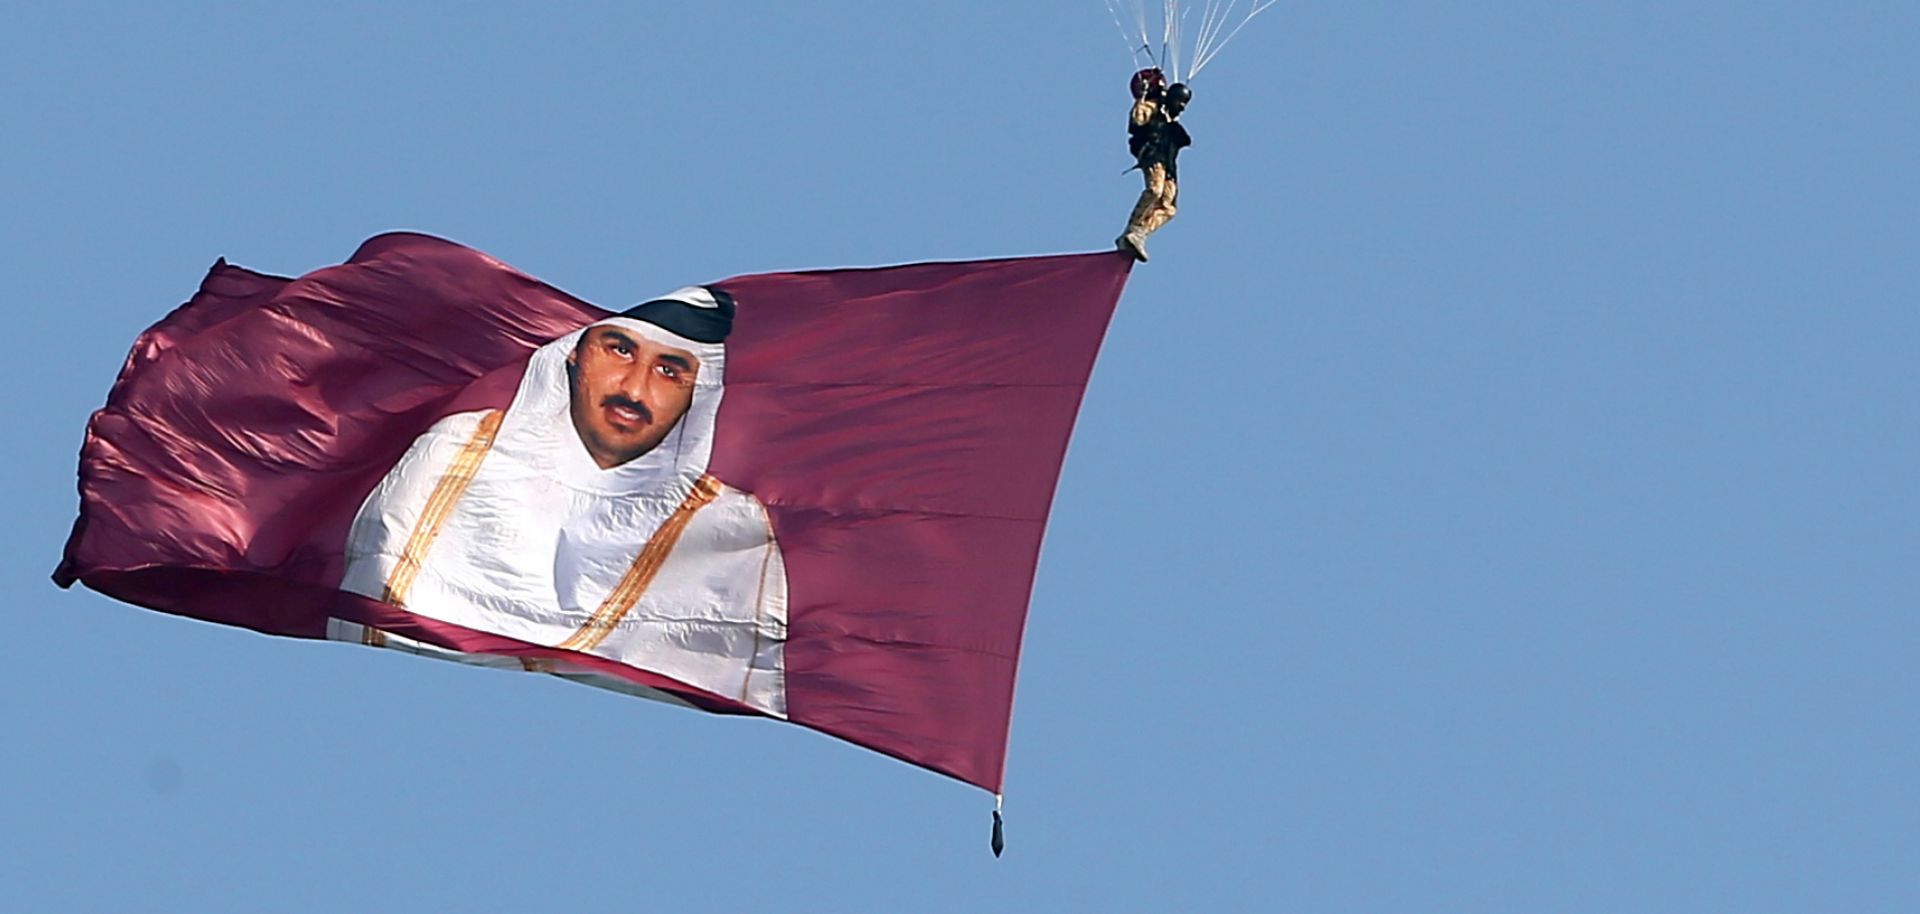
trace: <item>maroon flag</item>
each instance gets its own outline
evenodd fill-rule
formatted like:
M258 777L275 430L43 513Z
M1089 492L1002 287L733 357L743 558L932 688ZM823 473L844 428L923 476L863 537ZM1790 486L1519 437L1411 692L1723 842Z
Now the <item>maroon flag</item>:
M348 640L472 663L541 672L715 711L780 717L998 792L1001 782L1018 651L1044 524L1077 407L1131 260L1108 253L747 276L675 291L617 314L604 311L460 245L416 234L387 234L367 241L347 263L288 281L218 262L190 301L142 335L86 436L80 463L81 512L54 579L163 611L289 636Z

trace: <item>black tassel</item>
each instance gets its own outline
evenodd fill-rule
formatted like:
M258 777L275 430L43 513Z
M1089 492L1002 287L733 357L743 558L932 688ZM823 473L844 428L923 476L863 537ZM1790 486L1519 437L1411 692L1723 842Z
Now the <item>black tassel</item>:
M1005 846L1003 828L1003 819L1001 811L997 809L992 812L992 830L990 847L995 858L1000 858Z

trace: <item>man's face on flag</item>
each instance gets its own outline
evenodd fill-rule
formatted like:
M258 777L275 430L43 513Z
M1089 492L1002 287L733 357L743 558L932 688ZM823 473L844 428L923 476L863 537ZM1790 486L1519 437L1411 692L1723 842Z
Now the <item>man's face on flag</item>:
M603 470L620 465L652 450L673 430L691 404L699 362L692 352L655 342L617 325L598 325L586 330L568 360L572 422L587 452Z

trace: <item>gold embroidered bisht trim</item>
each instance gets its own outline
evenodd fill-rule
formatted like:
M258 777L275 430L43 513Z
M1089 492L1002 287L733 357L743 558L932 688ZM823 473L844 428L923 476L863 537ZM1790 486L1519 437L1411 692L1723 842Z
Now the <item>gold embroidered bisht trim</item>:
M696 512L712 502L720 495L722 484L712 476L702 474L696 481L690 493L647 542L621 579L590 618L572 635L555 647L562 649L588 652L603 642L644 594Z
M488 412L435 486L396 565L389 576L384 589L383 602L404 608L407 596L422 567L427 554L453 509L476 475L482 461L493 445L504 418L504 410L493 410ZM367 625L363 633L363 642L377 646L385 645L386 633Z

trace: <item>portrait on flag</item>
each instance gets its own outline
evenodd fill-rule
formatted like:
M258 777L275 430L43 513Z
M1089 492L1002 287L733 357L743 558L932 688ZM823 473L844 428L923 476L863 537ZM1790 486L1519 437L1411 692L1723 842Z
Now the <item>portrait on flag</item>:
M785 716L784 662L787 615L786 569L766 509L755 497L708 474L725 377L725 344L737 305L718 287L689 287L600 320L535 349L511 402L505 408L457 412L442 418L420 435L368 496L348 528L342 588L425 617L535 645L596 656L667 677L772 715ZM332 619L328 636L492 666L514 664L582 677L602 678L559 661L460 653L342 619Z

